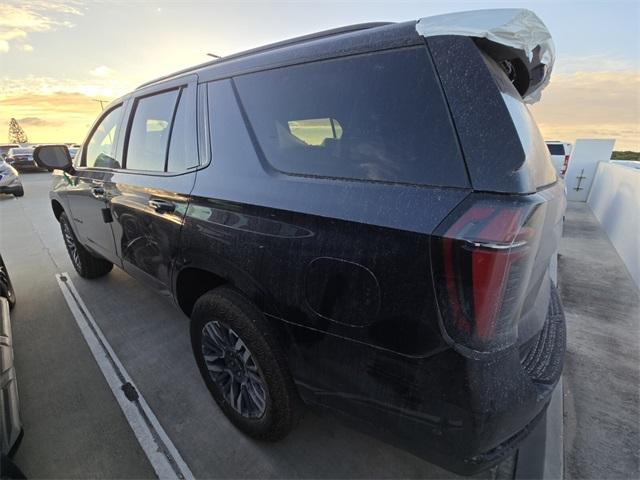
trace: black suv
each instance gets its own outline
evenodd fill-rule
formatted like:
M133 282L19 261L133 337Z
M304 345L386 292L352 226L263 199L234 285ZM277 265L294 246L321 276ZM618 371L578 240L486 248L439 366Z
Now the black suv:
M72 166L65 146L40 146L35 154L39 164L64 169L55 174L50 201L77 273L88 279L106 275L114 265L170 294L190 321L193 351L203 378L220 408L237 427L255 438L278 440L294 426L301 401L330 408L362 429L457 472L469 474L494 464L512 451L543 414L562 369L565 340L564 316L550 274L550 263L557 250L565 201L544 143L522 99L536 82L536 66L488 42L457 35L421 37L414 22L358 25L302 37L207 63L148 83L112 103L96 121Z

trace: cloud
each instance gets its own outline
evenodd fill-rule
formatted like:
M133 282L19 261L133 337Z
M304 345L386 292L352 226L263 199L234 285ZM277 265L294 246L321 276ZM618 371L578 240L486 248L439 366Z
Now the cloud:
M113 74L114 72L115 71L105 65L101 65L89 71L89 74L96 77L107 77Z
M30 53L31 51L32 53L34 49L32 45L28 44L24 43L26 44L22 44L20 48L21 48L22 51Z
M23 93L13 96L0 98L0 131L6 131L11 116L17 119L33 142L79 142L84 138L90 126L100 113L100 105L90 96L77 92L53 92L48 94L36 93Z
M554 66L554 72L559 74L585 72L621 72L637 70L640 68L640 62L636 59L621 56L616 54L604 52L598 52L589 55L565 57L558 57Z
M601 71L593 72L560 73L551 76L551 82L542 95L542 100L530 108L545 137L570 141L580 138L616 138L616 148L640 151L640 73L632 71Z
M21 118L17 120L21 126L37 126L39 127L48 126L54 127L55 126L59 126L63 124L63 122L59 120L47 120L37 117L24 117L26 118Z
M18 39L22 39L26 38L27 34L25 31L17 28L8 29L0 30L0 39L7 41Z
M9 42L25 42L30 33L50 31L60 27L72 27L73 23L68 19L83 14L80 3L74 0L61 1L25 0L10 0L0 4L0 52L5 53L10 50ZM21 50L27 52L31 51L23 46Z
M56 93L80 93L92 97L115 98L129 91L139 83L124 78L100 77L87 78L83 79L81 77L67 78L63 77L59 78L28 75L23 77L0 76L0 84L2 88L0 92L0 99L10 97L17 97L29 94L35 94L50 95Z
M58 113L82 114L90 112L94 114L97 110L96 103L89 96L76 92L55 92L51 94L28 94L15 97L9 97L0 99L0 105L6 113L10 113L12 117L18 117L19 114L11 111L28 112L34 115L26 115L26 117L35 117L42 118L49 114Z

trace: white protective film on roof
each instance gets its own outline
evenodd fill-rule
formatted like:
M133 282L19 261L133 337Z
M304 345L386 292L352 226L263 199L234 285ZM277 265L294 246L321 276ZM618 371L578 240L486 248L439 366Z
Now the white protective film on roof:
M530 61L533 56L533 51L536 47L540 46L540 62L546 65L544 78L537 86L524 97L526 103L535 103L540 99L541 93L549 81L555 58L555 49L550 33L540 18L530 10L524 9L488 9L484 10L467 11L422 18L416 23L416 30L422 37L429 37L441 35L454 35L485 38L493 42L524 51Z

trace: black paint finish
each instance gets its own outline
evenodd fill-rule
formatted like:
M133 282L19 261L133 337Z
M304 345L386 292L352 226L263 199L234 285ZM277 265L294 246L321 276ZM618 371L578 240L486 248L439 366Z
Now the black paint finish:
M357 427L455 471L470 474L495 464L516 447L545 409L560 371L564 347L563 322L558 318L558 302L551 302L555 310L546 316L549 295L548 266L556 241L557 212L561 211L561 184L537 194L536 201L554 203L544 224L545 239L538 251L524 314L535 318L526 334L527 342L492 354L472 355L455 348L443 332L434 290L430 246L435 231L461 203L472 204L479 190L527 194L528 186L504 169L526 167L523 150L499 91L473 43L445 38L428 41L454 119L445 119L449 128L456 128L471 183L469 189L449 185L427 186L282 174L269 165L262 156L232 78L245 72L308 61L423 44L410 23L386 26L288 46L197 70L195 74L154 83L124 98L127 119L135 97L189 84L194 118L193 141L197 143L200 166L180 174L78 168L75 176L55 175L51 196L55 212L70 210L76 232L87 247L172 296L188 316L197 296L221 284L232 286L256 304L274 326L303 400L330 409ZM544 345L540 359L552 359L559 368L543 381L522 366L531 345ZM476 90L476 106L469 95L455 98L451 83L462 59L474 60L465 72ZM90 200L87 191L98 183L105 191L103 200ZM119 133L117 158L123 158L126 134ZM110 210L114 221L105 224L101 212L104 207Z

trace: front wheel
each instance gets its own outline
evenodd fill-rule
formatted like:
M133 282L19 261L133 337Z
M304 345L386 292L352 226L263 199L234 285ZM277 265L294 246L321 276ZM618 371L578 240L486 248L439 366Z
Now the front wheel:
M285 437L295 424L299 416L300 402L284 356L268 323L262 314L248 299L230 288L220 287L205 294L195 303L191 319L191 338L194 355L202 377L213 397L227 417L237 428L254 438L274 441Z
M83 246L79 243L73 231L67 216L63 211L59 218L62 233L65 244L73 265L78 274L83 277L89 279L97 278L105 275L111 271L113 267L112 263L104 259L97 257L92 254Z

